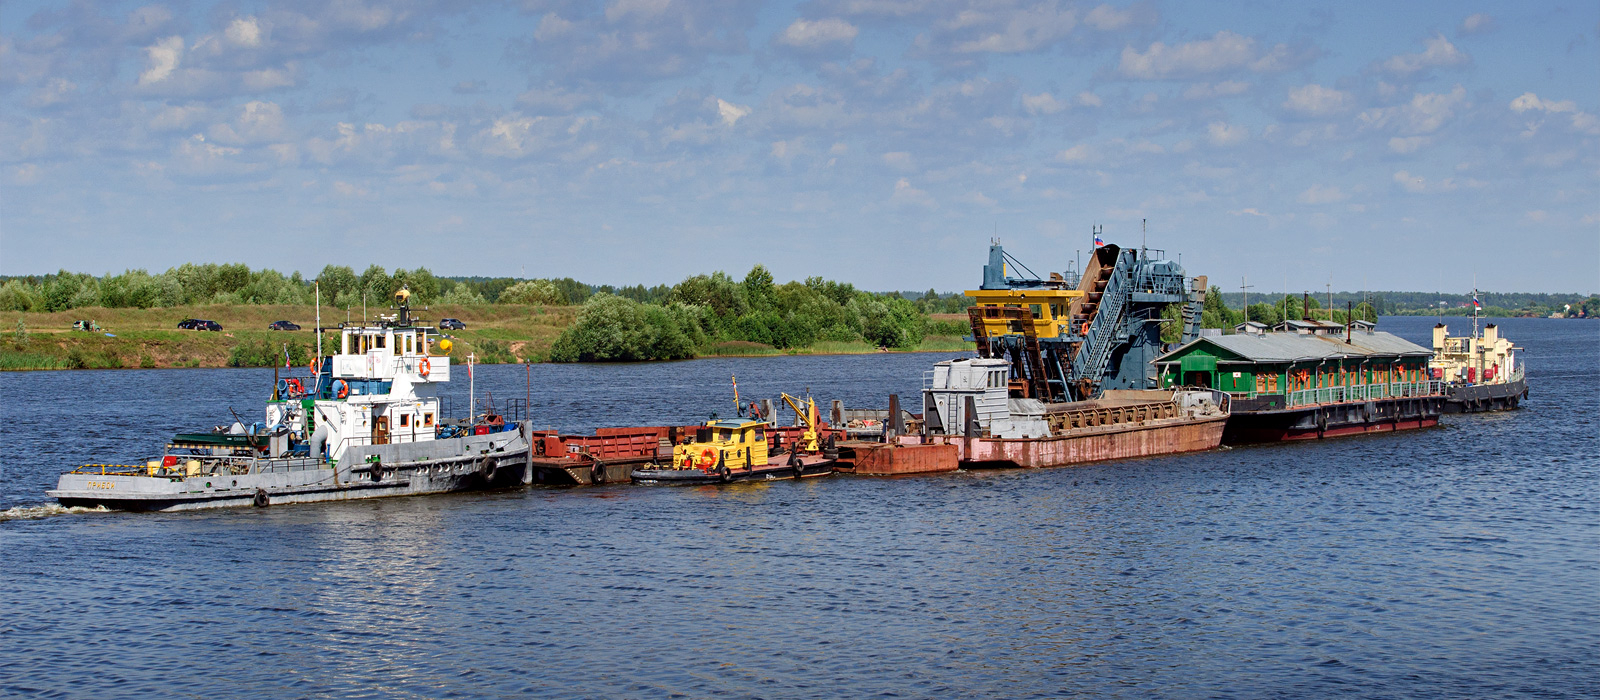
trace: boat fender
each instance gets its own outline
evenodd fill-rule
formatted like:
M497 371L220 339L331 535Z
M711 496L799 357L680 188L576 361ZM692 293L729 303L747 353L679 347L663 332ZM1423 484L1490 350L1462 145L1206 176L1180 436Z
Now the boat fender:
M497 475L498 469L493 458L486 455L480 460L478 472L486 482L492 482Z
M253 506L259 508L265 508L271 503L268 496L264 489L258 488L255 492L252 502Z
M724 465L717 467L716 472L721 481L725 483L731 481L731 470Z
M373 482L380 482L384 477L385 473L385 469L381 461L372 463L369 471L370 477Z
M345 380L341 379L335 382L336 397L339 399L347 398L349 394L349 384Z
M604 463L598 460L591 466L591 483L597 485L605 483L606 477L606 472Z

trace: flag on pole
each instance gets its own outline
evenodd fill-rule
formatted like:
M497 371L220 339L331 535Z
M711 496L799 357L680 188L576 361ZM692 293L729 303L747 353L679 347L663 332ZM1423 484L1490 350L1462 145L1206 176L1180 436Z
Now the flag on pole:
M284 367L287 369L292 367L290 360L289 353L286 344L284 344L283 347L285 362Z
M1472 297L1472 303L1475 309L1481 309L1482 305L1478 297L1477 291L1475 290Z
M1096 248L1101 247L1105 245L1105 244L1099 232L1095 232L1093 243Z

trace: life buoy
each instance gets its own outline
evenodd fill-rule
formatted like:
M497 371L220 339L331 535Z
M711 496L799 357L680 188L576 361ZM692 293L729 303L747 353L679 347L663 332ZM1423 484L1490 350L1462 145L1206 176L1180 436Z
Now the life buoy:
M336 398L341 399L347 398L349 394L349 384L345 380L341 379L335 381L335 390Z
M709 464L713 462L717 453L713 448L707 447L702 450L701 455L701 460Z
M318 374L318 364L316 359L312 359L308 364L308 370L313 374Z
M422 357L417 366L417 370L420 376L424 378L429 376L431 369L431 365L429 359L426 357Z

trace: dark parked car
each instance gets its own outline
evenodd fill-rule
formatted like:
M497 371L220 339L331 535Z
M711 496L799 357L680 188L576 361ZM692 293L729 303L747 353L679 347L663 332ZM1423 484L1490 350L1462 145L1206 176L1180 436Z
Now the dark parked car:
M279 320L269 325L269 330L290 331L296 331L301 330L301 326L286 320Z
M202 319L185 319L178 324L179 329L214 331L219 331L223 330L221 325L214 321Z
M443 318L439 323L439 328L447 330L463 330L467 327L463 322L455 318Z

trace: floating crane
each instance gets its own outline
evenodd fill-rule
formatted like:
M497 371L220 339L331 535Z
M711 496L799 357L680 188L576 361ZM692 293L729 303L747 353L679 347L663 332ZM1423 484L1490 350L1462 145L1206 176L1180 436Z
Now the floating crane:
M1206 287L1206 277L1188 278L1180 264L1161 258L1162 251L1103 245L1096 247L1081 273L1051 273L1048 279L1040 279L993 241L981 288L965 292L975 303L967 310L979 356L1010 360L1009 385L1011 396L1055 402L1091 399L1107 389L1156 389L1157 378L1151 362L1164 351L1161 341L1161 311L1169 304L1181 304L1182 342L1197 338ZM1011 276L1012 269L1026 270L1030 277Z
M818 433L819 418L814 398L809 397L805 400L804 409L795 397L782 392L781 397L796 413L798 419L804 423L806 429L800 437L800 449L810 452L816 452L821 448Z

